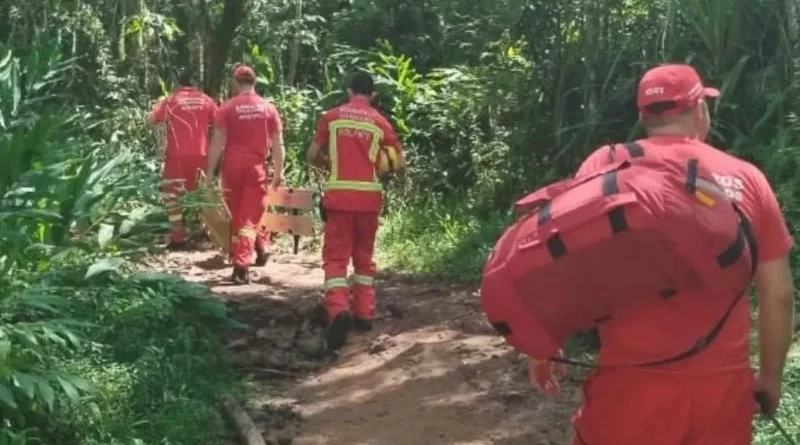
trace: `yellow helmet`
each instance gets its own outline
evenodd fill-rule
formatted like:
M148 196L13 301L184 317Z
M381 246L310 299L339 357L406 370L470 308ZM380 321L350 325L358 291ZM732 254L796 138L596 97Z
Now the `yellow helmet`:
M378 174L382 176L387 174L392 173L398 169L398 163L399 161L396 147L389 146L381 149L378 154Z

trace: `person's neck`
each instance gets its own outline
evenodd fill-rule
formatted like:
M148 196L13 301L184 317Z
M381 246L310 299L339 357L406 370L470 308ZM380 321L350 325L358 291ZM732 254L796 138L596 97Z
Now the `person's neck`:
M239 89L238 94L245 94L254 92L254 86L240 86Z
M651 138L664 137L672 137L679 138L681 137L693 139L697 139L696 131L688 129L684 127L674 126L663 126L665 127L654 128L647 131L647 136Z

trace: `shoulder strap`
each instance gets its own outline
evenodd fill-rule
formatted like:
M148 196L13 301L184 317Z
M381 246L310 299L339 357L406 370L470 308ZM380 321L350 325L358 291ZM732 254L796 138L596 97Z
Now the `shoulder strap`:
M624 148L627 152L628 158L631 159L640 157L644 156L645 152L642 146L636 141L620 144L613 144L609 145L609 162L616 162L617 155L616 152L618 147Z

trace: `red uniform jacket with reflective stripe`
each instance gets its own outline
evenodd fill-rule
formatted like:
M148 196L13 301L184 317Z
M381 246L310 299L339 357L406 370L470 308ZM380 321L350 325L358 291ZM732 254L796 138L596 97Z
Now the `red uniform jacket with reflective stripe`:
M393 147L400 155L402 147L392 126L379 112L370 105L368 99L360 97L354 97L347 103L327 111L320 120L316 129L315 140L318 145L328 152L330 163L330 173L323 202L325 208L335 210L374 212L380 211L383 196L382 187L377 175L376 165L379 151L382 147Z

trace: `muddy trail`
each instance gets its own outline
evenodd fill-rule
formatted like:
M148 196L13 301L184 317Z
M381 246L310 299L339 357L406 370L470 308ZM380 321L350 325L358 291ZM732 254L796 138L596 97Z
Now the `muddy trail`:
M183 275L188 280L208 284L216 294L230 302L234 317L251 328L226 339L236 368L251 384L251 399L245 407L269 444L320 445L544 445L569 443L572 433L568 422L582 395L573 371L564 381L561 395L555 399L542 398L527 382L525 362L498 337L479 311L477 294L473 288L383 274L377 279L378 313L374 331L366 334L354 333L338 356L327 354L322 334L326 317L321 304L323 275L318 254L274 254L265 268L252 268L252 284L234 287L225 282L231 272L222 255L209 248L205 251L172 253L159 259L157 269Z

